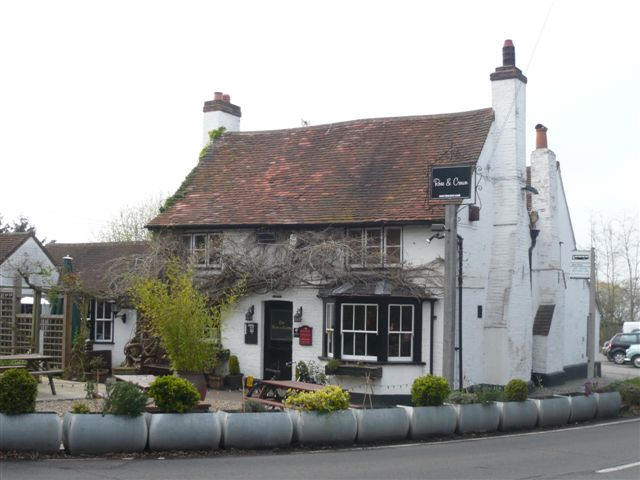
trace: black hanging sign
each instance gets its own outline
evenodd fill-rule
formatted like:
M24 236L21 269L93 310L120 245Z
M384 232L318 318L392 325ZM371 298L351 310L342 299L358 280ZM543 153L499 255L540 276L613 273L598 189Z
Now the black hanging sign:
M471 197L471 193L472 173L471 166L449 166L445 167L432 167L431 174L431 199L465 199Z

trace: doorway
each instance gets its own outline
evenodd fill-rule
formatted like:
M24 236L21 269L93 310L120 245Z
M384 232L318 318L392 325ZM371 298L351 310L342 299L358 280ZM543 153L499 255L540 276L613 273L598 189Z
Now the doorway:
M291 380L292 376L292 340L293 306L292 302L282 301L265 301L264 352L264 366L263 379Z

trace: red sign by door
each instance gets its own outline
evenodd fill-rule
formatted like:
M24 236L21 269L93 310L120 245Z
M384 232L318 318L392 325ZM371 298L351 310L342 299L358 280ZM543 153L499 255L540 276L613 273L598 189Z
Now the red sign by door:
M299 344L303 346L311 346L312 344L312 327L308 326L303 326L299 327Z

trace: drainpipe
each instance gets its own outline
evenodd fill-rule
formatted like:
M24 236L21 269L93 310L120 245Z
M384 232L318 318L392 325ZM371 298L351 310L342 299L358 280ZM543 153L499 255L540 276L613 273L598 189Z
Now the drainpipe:
M434 337L433 339L434 331L434 326L435 318L434 310L435 304L435 300L430 299L430 331L429 364L429 373L433 375L434 352L433 354Z
M462 343L462 335L463 331L462 326L463 291L462 287L463 283L463 237L457 234L458 246L458 287L458 318L459 338L458 345L459 367L459 389L463 390L463 366Z

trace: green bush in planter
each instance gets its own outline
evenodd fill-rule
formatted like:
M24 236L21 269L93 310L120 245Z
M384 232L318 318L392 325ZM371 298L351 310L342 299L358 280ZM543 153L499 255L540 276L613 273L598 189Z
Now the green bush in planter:
M107 386L107 390L108 396L105 402L103 410L103 414L124 415L134 417L141 415L144 412L147 400L146 394L135 385L127 382L117 382Z
M325 413L342 410L349 408L349 393L338 386L331 385L312 392L301 392L292 394L287 397L284 402L286 407L298 409L306 411L312 411Z
M526 382L522 380L518 379L511 379L506 385L504 389L504 396L506 401L516 401L518 402L527 400L528 394L528 386Z
M447 399L449 403L453 404L462 405L475 403L479 403L476 394L460 391L453 391Z
M29 374L27 370L22 368L8 370L0 376L0 413L11 415L33 413L35 410L35 402L37 394L37 382L33 376Z
M200 394L192 383L185 379L173 376L163 376L155 379L151 384L147 392L149 396L153 399L156 405L162 412L169 413L185 413L191 411L200 399Z
M236 375L240 374L240 370L238 357L232 354L229 358L229 374L232 375Z
M77 414L86 414L90 413L90 409L88 405L86 403L82 402L75 402L72 406L71 411L72 413Z
M415 379L412 386L411 393L412 402L414 406L438 406L442 405L445 399L450 395L451 391L447 381L442 377L431 375L426 375Z

